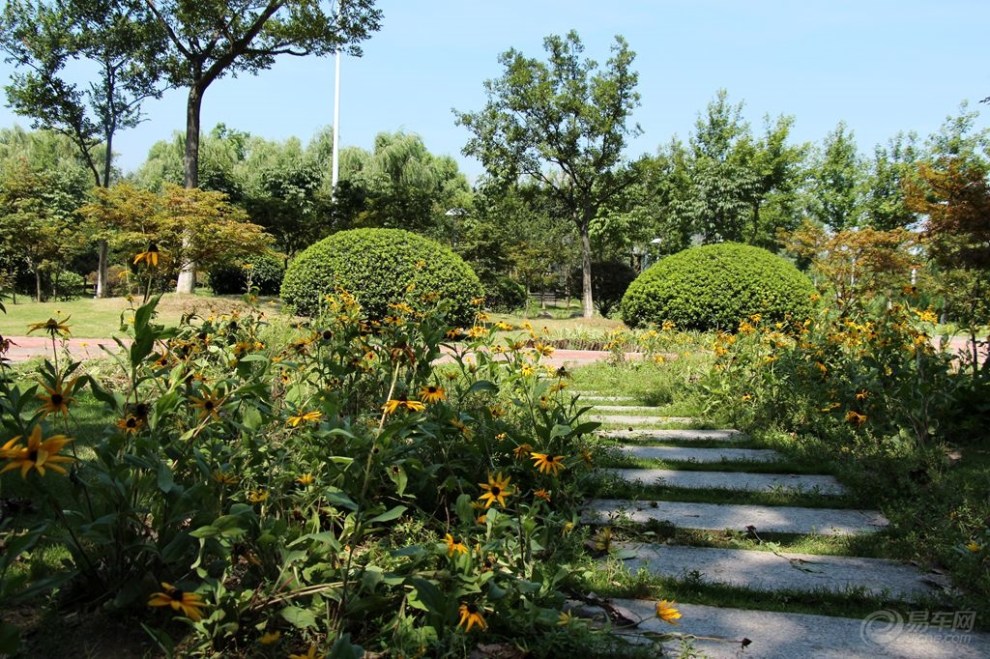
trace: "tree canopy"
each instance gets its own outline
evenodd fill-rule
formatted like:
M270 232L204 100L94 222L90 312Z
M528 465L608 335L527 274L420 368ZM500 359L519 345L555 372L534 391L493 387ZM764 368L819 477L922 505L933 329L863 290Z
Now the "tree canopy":
M593 316L590 227L600 208L631 182L622 159L627 137L641 132L637 124L630 124L631 113L639 103L638 74L631 69L635 55L623 38L617 35L604 68L592 59L583 59L584 46L574 30L564 37L550 36L544 40L547 61L530 58L513 49L502 54L498 60L505 69L501 77L484 83L488 101L482 110L473 113L455 112L459 124L465 126L472 135L462 153L479 158L493 180L506 185L515 185L524 177L543 183L578 230L582 242L583 302L585 316Z

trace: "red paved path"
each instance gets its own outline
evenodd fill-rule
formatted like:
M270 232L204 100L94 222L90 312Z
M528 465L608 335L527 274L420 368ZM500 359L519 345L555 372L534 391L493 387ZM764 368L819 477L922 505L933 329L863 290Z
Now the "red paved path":
M29 337L6 337L12 342L6 356L11 362L21 362L36 357L50 356L52 352L52 343L47 337L33 336ZM541 359L542 363L558 367L563 365L578 366L608 359L611 353L604 351L572 350L557 349L551 357ZM119 349L117 345L112 339L69 339L65 342L71 354L77 359L97 358L106 355L101 345L113 350ZM958 336L950 340L950 347L959 354L965 350L967 340ZM988 348L984 344L981 348L981 362L988 358ZM630 360L642 358L639 353L626 353L626 358Z

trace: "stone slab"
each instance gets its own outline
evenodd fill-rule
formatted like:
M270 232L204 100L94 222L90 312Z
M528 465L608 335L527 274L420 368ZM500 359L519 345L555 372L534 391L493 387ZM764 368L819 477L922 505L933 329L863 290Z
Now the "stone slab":
M883 515L875 511L848 509L818 509L798 507L743 505L661 501L657 502L608 499L597 499L587 503L584 510L584 521L591 523L607 523L610 518L621 516L635 523L668 522L677 527L706 530L731 530L746 531L750 525L760 532L831 535L848 535L873 532L883 529L890 523Z
M697 419L687 417L665 416L611 415L606 415L592 414L587 417L589 421L596 421L602 423L631 426L638 425L656 425L672 423L683 424L695 423Z
M582 402L594 401L617 402L629 402L636 401L636 398L629 396L621 396L601 394L581 391L571 391L572 394L579 395Z
M720 584L760 591L778 591L787 590L809 592L827 591L835 593L860 592L899 601L917 601L922 597L939 593L941 589L916 568L896 561L868 558L817 555L763 551L624 543L615 543L615 548L633 556L624 559L624 563L632 573L643 567L653 574L680 580L696 579L705 584Z
M666 655L679 656L683 645L678 636L688 640L698 656L725 659L744 657L750 659L864 659L878 657L895 657L903 659L984 659L990 656L990 634L963 630L960 624L956 629L909 625L901 614L893 611L877 611L862 619L807 614L752 611L687 604L676 605L682 616L675 627L655 617L655 601L615 599L611 603L619 606L639 624L634 628L618 632L637 642L650 642L647 634L675 635L663 643ZM743 638L751 641L743 648Z
M617 448L622 455L638 459L708 463L716 463L724 461L755 462L773 462L781 460L783 456L776 451L760 449L742 449L723 447L703 448L622 445Z
M701 440L724 441L729 442L746 440L745 434L733 429L650 429L624 430L604 430L597 433L600 437L611 439L618 439L652 441L684 441Z
M644 413L648 414L652 412L658 412L660 408L651 406L629 405L601 405L596 403L592 403L594 411L599 412L617 412L640 413Z
M690 489L717 489L737 491L760 492L780 491L814 493L825 495L837 495L845 493L845 489L833 476L786 474L763 474L740 472L684 471L666 469L604 469L600 473L613 476L630 483L659 484L668 487Z

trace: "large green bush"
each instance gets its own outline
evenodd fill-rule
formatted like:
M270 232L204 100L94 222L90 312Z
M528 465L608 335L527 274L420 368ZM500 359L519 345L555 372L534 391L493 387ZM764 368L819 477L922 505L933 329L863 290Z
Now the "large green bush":
M484 292L478 278L470 267L453 252L437 243L407 231L396 229L356 229L337 233L309 247L289 263L282 286L282 299L303 315L316 315L324 296L341 288L355 295L370 318L381 318L388 314L388 305L403 300L410 285L423 294L436 294L451 305L451 322L462 324L471 322L474 311L472 300L483 296Z
M810 280L788 261L763 249L735 243L724 243L692 248L667 257L640 275L629 287L622 301L622 318L630 326L671 321L683 329L735 329L742 319L758 314L766 320L779 321L789 315L801 319L811 312L814 288Z

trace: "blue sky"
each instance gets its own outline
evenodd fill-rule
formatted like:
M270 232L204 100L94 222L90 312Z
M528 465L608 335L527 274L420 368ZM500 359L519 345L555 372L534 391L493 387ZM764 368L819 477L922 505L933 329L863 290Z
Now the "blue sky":
M512 47L531 57L543 57L542 38L576 29L585 43L587 56L604 63L615 34L622 34L636 53L642 101L634 116L645 132L629 146L629 157L652 151L676 134L686 139L696 118L720 87L728 90L730 102L745 102L744 115L757 130L764 114L795 116L794 140L819 141L842 119L854 132L861 151L868 152L900 130L929 134L967 98L981 114L979 126L989 126L990 107L977 102L990 94L990 54L984 34L990 22L990 3L985 0L612 0L500 0L378 0L384 14L383 29L364 44L364 57L343 59L340 143L370 149L377 132L399 130L419 134L432 152L453 155L472 179L481 172L480 164L459 154L469 134L455 124L451 108L471 112L484 106L483 80L499 76L498 54ZM223 79L206 90L202 124L207 130L219 122L272 140L297 136L305 142L322 127L332 123L333 59L284 58L262 75ZM177 90L145 106L149 121L117 137L118 164L127 172L141 165L151 144L184 127L185 90ZM0 126L30 122L0 109ZM9 75L10 65L0 65L3 79Z

